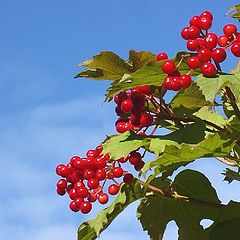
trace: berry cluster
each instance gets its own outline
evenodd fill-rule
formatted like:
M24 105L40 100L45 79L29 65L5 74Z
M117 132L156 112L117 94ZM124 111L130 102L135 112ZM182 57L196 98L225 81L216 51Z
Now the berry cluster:
M240 37L237 31L237 27L233 24L228 24L224 26L223 31L224 35L218 37L215 33L208 31L212 27L213 15L209 11L205 11L198 16L194 16L191 18L189 24L191 25L182 29L181 34L183 39L187 40L186 46L188 50L196 52L187 60L187 64L190 69L194 70L200 68L203 75L207 77L211 77L215 75L218 69L220 71L220 65L218 64L225 60L227 56L226 50L227 50L231 47L231 51L235 57L240 57Z
M135 170L138 171L144 166L144 162L140 153L136 151L130 153L127 158L123 157L117 160L112 160L109 154L102 154L102 147L100 144L96 149L87 151L85 159L78 156L73 156L70 160L68 164L61 164L56 167L56 174L62 177L57 183L57 192L61 197L67 193L71 201L69 205L70 209L75 212L81 211L83 213L88 213L91 211L93 202L97 201L101 204L105 204L108 202L109 198L108 194L103 190L107 180L112 181L112 184L108 184L107 191L110 195L115 195L119 192L121 185L116 181L122 178L122 182L129 184L133 183L134 178L132 174L124 171L121 165L127 161L134 166Z
M117 105L115 109L116 113L119 117L115 124L117 132L122 133L131 130L138 131L144 127L149 127L153 123L154 119L153 117L147 109L148 103L148 99L151 94L150 87L149 85L140 86L135 88L128 92L121 92L114 96L114 101Z
M170 90L179 91L177 90L188 88L191 84L192 80L190 75L188 74L180 74L178 70L177 71L178 66L176 66L174 61L168 59L168 55L164 52L160 52L162 53L157 54L155 62L158 61L165 60L165 61L162 66L162 68L163 72L167 74L163 82L163 86L168 90Z

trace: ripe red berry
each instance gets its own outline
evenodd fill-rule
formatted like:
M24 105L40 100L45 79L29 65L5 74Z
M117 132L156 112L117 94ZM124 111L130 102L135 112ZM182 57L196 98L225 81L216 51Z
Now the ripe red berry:
M140 123L142 127L146 127L150 126L153 122L154 120L152 115L148 113L144 113L141 115L140 122Z
M86 164L85 160L81 159L83 158L77 157L78 158L74 157L71 159L75 158L74 163L74 165L73 165L76 170L81 170L85 169L86 165Z
M145 103L145 96L141 94L136 94L138 95L134 95L132 99L132 104L135 106L143 106Z
M144 85L142 86L138 86L137 88L138 92L145 95L149 95L150 93L150 86L148 85Z
M167 60L163 63L162 68L163 72L167 74L171 74L174 73L176 67L174 62L171 60Z
M215 48L214 50L213 48L212 54L212 58L215 62L219 63L224 61L226 58L227 57L226 52L223 48Z
M132 125L136 126L140 126L140 122L141 114L132 114L129 121L133 124Z
M205 11L201 13L200 16L201 17L207 17L211 19L211 22L213 20L213 16L211 12L207 11Z
M184 89L189 87L191 85L192 81L191 76L186 74L184 74L179 77L181 86L181 88L185 88Z
M98 199L99 203L104 204L106 204L108 202L109 198L107 194L101 192L100 194L99 192Z
M188 38L191 39L197 39L200 35L200 29L199 28L194 26L190 26L188 29Z
M163 87L168 90L172 90L172 85L173 77L172 76L168 76L164 79L163 83Z
M228 24L226 25L225 25L223 29L223 33L228 37L230 37L237 32L237 27L233 24Z
M95 179L91 179L87 181L87 185L90 189L94 189L98 188L99 184L99 183L98 179L94 178Z
M200 17L198 16L193 16L190 20L189 24L190 22L190 26L194 26L199 28L199 23Z
M60 174L60 176L65 178L70 174L70 170L67 166L63 165L59 165L59 167L58 165L56 171L59 176Z
M216 34L212 33L209 33L206 37L204 41L204 44L205 48L212 49L216 47L217 43L217 39L218 39Z
M156 57L156 60L159 61L163 60L168 59L168 55L164 52L160 52L162 53L158 53Z
M188 35L188 31L189 27L186 27L182 29L181 34L182 38L186 40L190 39L189 38Z
M120 167L115 167L113 170L113 174L115 178L117 178L122 177L123 173L123 169Z
M61 189L57 188L56 191L58 195L62 196L66 194L66 190L65 189Z
M129 162L133 165L134 165L138 162L141 161L142 157L140 153L136 151L132 151L129 155Z
M89 198L87 198L89 202L95 202L97 199L97 194L95 192L91 192L88 197Z
M131 109L132 105L132 103L131 99L128 98L128 99L123 100L121 104L121 110L126 113L129 113Z
M193 40L191 39L187 41L187 49L191 51L197 51L199 46L198 41L199 40L195 39Z
M111 184L108 188L108 190L109 194L114 195L115 195L119 192L120 188L120 186L116 184Z
M216 73L216 68L212 63L208 62L209 63L204 63L201 67L201 71L203 75L207 77L211 77L215 75Z
M143 167L145 163L145 162L141 160L142 161L140 161L134 165L134 169L137 171L140 171Z
M84 198L88 197L89 193L88 189L85 187L81 187L83 188L79 188L77 192L77 195L80 197Z
M190 57L187 61L187 64L189 68L193 69L197 69L200 65L200 62L198 57L194 56Z
M75 200L76 199L78 195L77 196L77 191L73 188L71 188L68 193L70 198L70 199Z
M93 179L95 175L95 171L87 169L83 172L83 175L84 179L89 180L89 179Z
M201 63L202 62L208 62L211 58L211 50L210 50L207 48L203 48L199 50L198 53L198 57Z
M98 169L95 174L95 178L99 180L100 181L106 179L106 171L103 169Z
M85 214L90 212L92 208L92 204L88 201L83 201L80 206L80 211Z
M124 132L131 130L132 130L133 127L131 123L129 122L125 122L123 126Z
M104 157L101 158L101 157L97 158L95 160L95 168L98 169L102 169L106 166L107 162L106 158Z
M127 98L127 93L125 92L122 92L118 93L118 94L114 96L114 102L119 105L119 103L120 105L122 101Z
M124 126L125 122L118 122L116 126L116 131L120 133L124 133L125 131L125 127Z
M98 156L98 154L96 150L92 149L91 149L87 151L86 156L89 157L93 157L93 158Z
M70 209L74 212L78 212L80 208L79 204L74 201L71 201L69 205Z
M181 89L181 85L179 80L179 76L174 76L171 80L171 90L177 91Z
M223 35L219 37L218 37L217 41L218 45L222 47L226 47L228 44L229 40L227 36Z
M134 178L132 174L128 173L126 174L125 174L123 178L123 182L125 182L127 184L131 184L132 183Z
M60 189L64 189L64 191L67 187L67 181L64 179L60 179L57 183L57 188Z
M233 44L231 48L231 51L234 56L239 57L240 57L240 42L237 42Z
M212 21L211 18L203 16L204 17L200 17L199 23L199 27L204 30L206 30L210 29L212 25Z

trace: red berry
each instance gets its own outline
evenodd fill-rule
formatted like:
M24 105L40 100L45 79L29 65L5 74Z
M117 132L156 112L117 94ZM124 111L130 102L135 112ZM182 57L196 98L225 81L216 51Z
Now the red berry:
M122 111L120 106L116 106L115 109L115 113L119 116L123 114L125 112Z
M187 46L188 50L193 51L197 51L199 46L198 44L198 40L197 39L191 40L191 39L187 41Z
M145 111L145 107L143 106L137 106L133 105L131 109L131 114L139 114Z
M223 33L228 37L230 37L237 32L237 27L233 24L228 24L226 25L225 25L223 29Z
M197 39L200 35L200 29L199 28L194 26L190 26L188 29L188 38L191 39Z
M200 17L199 23L199 27L204 30L206 30L210 29L212 25L212 21L211 18L203 16L204 17Z
M194 26L199 28L199 23L200 17L198 16L193 16L190 20L189 24L190 22L190 26Z
M133 124L132 125L136 126L140 126L140 122L141 114L132 114L129 121Z
M145 103L145 96L141 94L136 94L138 95L133 96L132 100L132 104L135 106L143 106Z
M213 14L212 16L211 12L207 11L205 11L201 13L200 16L201 17L207 17L211 19L212 22L213 18Z
M215 75L216 73L216 68L212 63L208 62L209 63L205 63L201 66L201 70L202 74L206 76L207 77L211 77Z
M127 184L131 184L132 183L134 178L132 174L128 173L125 175L124 174L123 181L124 182Z
M79 211L79 206L80 208L79 204L74 201L71 201L69 205L69 206L72 211L77 212Z
M181 88L185 88L184 89L189 87L191 85L192 81L191 76L186 74L184 74L179 77L180 79Z
M215 48L214 50L213 48L212 54L212 58L215 62L219 63L224 61L225 60L227 55L226 56L226 51L222 48Z
M187 64L189 68L193 69L197 69L200 65L200 62L198 57L194 56L190 57L187 61Z
M218 37L217 41L218 45L222 47L226 47L228 44L229 40L227 36L223 35L219 37Z
M60 189L58 187L56 191L58 195L62 196L66 194L66 190L64 189Z
M176 69L175 63L171 60L167 60L163 63L162 68L163 72L167 74L171 74L174 73L175 67Z
M148 85L144 85L142 86L138 86L137 88L138 92L142 94L149 95L150 93L150 86Z
M107 194L103 193L99 193L98 198L99 203L104 204L106 204L108 202L109 198Z
M162 53L158 53L156 57L156 60L159 61L163 60L168 59L168 55L164 52L160 52Z
M84 198L88 197L89 193L88 189L85 187L81 187L83 188L79 188L77 192L77 195L80 197Z
M119 158L118 161L120 163L124 163L128 161L128 158L122 157L123 158Z
M98 154L96 150L92 149L91 149L87 151L86 156L89 157L93 157L94 158L98 156Z
M108 190L109 194L114 195L115 195L119 192L120 188L120 186L116 184L111 184L108 188Z
M154 120L152 115L148 113L143 113L145 114L142 114L140 119L140 123L142 127L146 127L150 126L153 122Z
M125 132L125 128L124 127L125 122L118 122L116 126L116 131L120 133L124 133Z
M239 57L240 57L240 43L238 42L236 43L234 43L231 48L231 51L234 56Z
M58 189L62 189L66 190L67 186L67 181L64 179L60 179L57 183L57 187Z
M99 184L99 183L98 179L94 178L95 179L91 179L87 181L87 185L90 189L94 189L98 188Z
M58 166L57 164L56 170L56 174L59 175L60 175L61 169L61 168L66 165L63 164L59 164Z
M181 34L182 38L186 40L190 39L189 38L188 35L188 31L189 27L186 27L182 29Z
M113 170L113 174L115 178L117 178L122 177L123 173L123 169L120 167L115 167Z
M99 180L100 181L106 179L106 171L103 169L98 169L95 174L95 178Z
M87 169L83 172L83 175L84 179L89 180L89 179L93 179L95 175L95 171Z
M168 76L164 79L163 83L163 87L168 90L172 90L172 85L173 77L172 76Z
M75 200L77 197L77 191L73 188L71 189L70 189L68 193L70 198L70 199Z
M66 178L70 173L70 169L66 166L65 165L61 165L61 167L58 166L56 170L59 176L60 175L62 177Z
M212 33L209 33L206 37L204 41L204 44L205 48L212 49L216 47L217 43L217 39L218 39L216 34Z
M124 132L132 130L133 127L131 123L129 122L125 122L123 126Z
M82 158L78 157L79 158L74 157L71 159L75 158L74 163L74 168L77 170L81 170L85 169L86 165L85 159L84 161Z
M85 162L85 169L92 170L96 169L95 168L95 157L88 157Z
M121 110L126 113L129 113L131 109L132 105L132 103L131 99L128 98L128 99L123 100L121 104Z
M106 158L104 157L102 158L98 157L100 158L96 158L95 161L95 168L98 169L102 169L106 166L107 162Z
M145 163L144 161L140 161L134 165L134 168L136 171L140 171L143 167Z
M127 98L127 93L125 92L122 92L118 93L118 94L114 96L114 102L117 104L121 104L122 101Z
M140 153L135 151L132 151L129 156L129 162L133 165L134 165L138 162L141 161L142 157Z
M97 196L95 192L91 192L88 197L89 198L87 198L89 202L95 202L97 200Z
M171 90L177 91L181 89L181 85L179 80L179 76L174 76L171 81Z
M74 200L79 207L79 209L82 202L83 202L83 198L79 197L78 197Z
M211 50L210 50L207 48L203 48L199 50L198 53L198 57L201 63L202 62L208 62L211 58Z
M83 201L80 206L80 211L85 214L85 213L89 213L90 212L92 208L92 204L88 201Z

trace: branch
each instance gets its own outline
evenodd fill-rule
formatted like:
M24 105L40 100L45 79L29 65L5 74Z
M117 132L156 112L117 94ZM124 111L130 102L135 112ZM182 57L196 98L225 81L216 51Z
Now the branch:
M233 108L235 114L238 119L240 119L240 111L236 103L236 99L233 93L229 87L227 85L225 88L227 96L229 100L231 105Z

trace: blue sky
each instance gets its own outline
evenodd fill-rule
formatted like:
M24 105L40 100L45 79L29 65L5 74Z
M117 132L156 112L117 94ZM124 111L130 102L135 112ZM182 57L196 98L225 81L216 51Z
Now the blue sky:
M239 1L159 1L127 0L117 1L105 0L101 1L59 0L45 1L16 0L8 1L1 0L0 5L0 94L1 98L0 105L0 154L2 174L0 174L0 181L3 187L0 200L0 238L7 240L29 240L33 238L37 240L57 240L75 239L77 227L82 221L95 216L97 209L87 216L72 213L68 209L68 200L55 195L55 185L57 178L54 173L56 164L67 162L73 154L84 154L86 150L97 145L106 135L114 132L114 113L113 104L103 104L105 89L109 86L109 82L100 82L85 80L74 80L73 76L79 71L75 66L80 62L98 53L102 50L110 50L126 58L129 49L148 50L156 53L164 50L172 57L176 51L185 49L185 42L181 39L179 34L182 28L187 24L190 17L206 10L212 11L215 17L215 24L213 30L220 33L223 24L234 21L224 16L227 9ZM140 226L135 219L135 205L133 205L114 222L109 229L101 236L100 240L121 239L129 240L136 239L148 239L147 235L141 231ZM224 168L216 161L212 159L198 161L188 167L203 170L219 190L219 195L225 203L232 198L239 201L239 185L222 183L223 176L220 174ZM172 223L164 239L175 239L176 231ZM235 63L225 63L226 70L231 69Z

